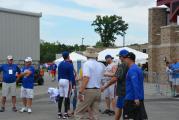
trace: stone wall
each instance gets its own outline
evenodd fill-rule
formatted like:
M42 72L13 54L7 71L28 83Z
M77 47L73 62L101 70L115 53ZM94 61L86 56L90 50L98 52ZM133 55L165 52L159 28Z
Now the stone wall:
M150 73L155 72L159 74L160 82L168 80L167 79L167 77L165 73L166 67L166 61L167 61L171 62L172 60L177 58L178 60L179 54L179 26L177 25L167 25L167 15L166 8L153 8L149 9L149 71ZM149 81L155 81L152 79L154 79L150 74L149 76Z

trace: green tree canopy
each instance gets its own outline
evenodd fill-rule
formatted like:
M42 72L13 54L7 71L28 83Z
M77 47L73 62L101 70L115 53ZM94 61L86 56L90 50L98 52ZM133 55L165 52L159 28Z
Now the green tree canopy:
M58 42L51 43L49 42L41 41L40 48L40 62L43 63L48 62L52 62L57 58L55 58L57 53L58 54L59 54L63 52L64 51L72 52L75 51L82 51L86 50L86 47L88 46L80 45L80 46L76 44L73 46L62 44L61 44Z
M118 38L115 36L119 35L124 36L126 33L127 28L128 30L128 24L123 21L121 16L113 15L111 16L97 16L95 20L93 21L92 26L96 27L95 28L95 32L99 34L101 39L101 41L104 47L107 47L114 46L115 40Z

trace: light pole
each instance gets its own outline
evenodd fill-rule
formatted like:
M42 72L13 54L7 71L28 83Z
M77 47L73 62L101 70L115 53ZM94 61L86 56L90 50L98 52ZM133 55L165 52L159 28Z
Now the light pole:
M82 37L82 47L84 42L84 37Z
M125 33L123 36L123 47L125 47Z

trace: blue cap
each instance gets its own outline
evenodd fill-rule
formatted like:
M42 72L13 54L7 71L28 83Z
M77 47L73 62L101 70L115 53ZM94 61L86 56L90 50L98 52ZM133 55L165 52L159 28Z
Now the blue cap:
M119 54L120 57L126 57L128 54L130 52L124 49L120 51Z
M69 56L69 52L65 51L62 53L63 58L67 58Z
M110 58L113 59L115 59L110 55L106 55L105 58L106 59Z

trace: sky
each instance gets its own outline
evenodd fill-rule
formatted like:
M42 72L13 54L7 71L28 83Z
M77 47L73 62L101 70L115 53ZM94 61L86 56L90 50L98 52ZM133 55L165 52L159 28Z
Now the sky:
M78 44L81 45L82 38L84 38L84 45L95 45L96 42L100 40L100 38L98 34L94 32L94 27L91 26L93 20L95 20L96 15L117 15L122 16L123 20L124 20L129 24L129 28L127 31L126 40L126 44L143 43L148 43L148 9L152 7L156 6L155 0L0 0L0 7L13 9L34 12L38 12L36 13L42 12L42 16L40 20L40 35L41 39L50 42L54 42L58 41L58 42L70 45ZM117 46L122 45L122 37L118 36L116 43Z

